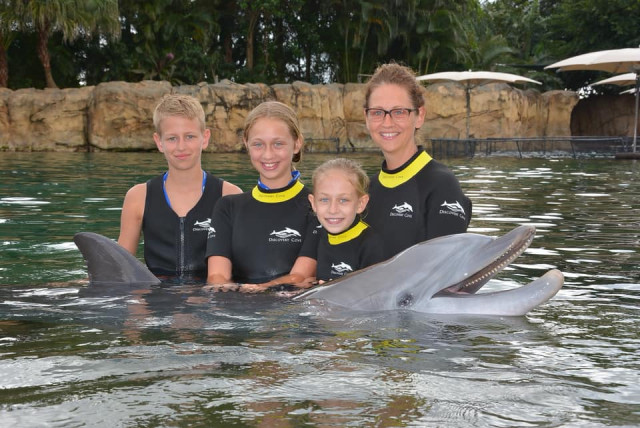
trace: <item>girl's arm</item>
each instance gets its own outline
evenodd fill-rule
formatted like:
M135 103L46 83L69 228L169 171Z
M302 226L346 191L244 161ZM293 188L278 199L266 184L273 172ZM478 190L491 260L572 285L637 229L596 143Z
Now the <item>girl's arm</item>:
M222 256L210 256L207 261L208 267L207 285L203 288L206 290L225 291L234 290L238 289L238 284L232 282L231 273L232 275L232 264L230 259Z
M284 284L290 284L300 288L309 288L315 280L317 261L311 257L299 256L296 260L289 274L283 276L261 284L243 284L240 291L245 292L252 293L264 291L271 287Z

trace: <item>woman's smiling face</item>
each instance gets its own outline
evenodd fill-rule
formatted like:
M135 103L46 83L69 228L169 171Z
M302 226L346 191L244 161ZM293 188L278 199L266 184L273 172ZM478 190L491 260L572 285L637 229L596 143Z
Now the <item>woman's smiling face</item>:
M370 119L365 112L366 124L372 139L380 148L385 156L390 155L402 155L409 153L408 159L415 150L416 143L414 137L416 128L420 127L424 122L425 111L424 107L415 107L408 92L404 87L394 84L383 84L374 89L371 93L367 104L369 109L382 109L388 111L395 109L413 109L406 118L400 120L392 118L390 114L384 114L382 121Z

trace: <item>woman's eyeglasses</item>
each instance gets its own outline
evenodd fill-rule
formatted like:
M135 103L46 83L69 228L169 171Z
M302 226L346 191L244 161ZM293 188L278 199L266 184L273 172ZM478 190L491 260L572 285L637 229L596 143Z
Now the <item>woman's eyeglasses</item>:
M368 120L372 122L383 122L387 114L390 116L393 121L398 122L406 121L409 117L411 112L417 112L419 109L401 108L396 108L389 110L382 109L378 108L365 108L365 113Z

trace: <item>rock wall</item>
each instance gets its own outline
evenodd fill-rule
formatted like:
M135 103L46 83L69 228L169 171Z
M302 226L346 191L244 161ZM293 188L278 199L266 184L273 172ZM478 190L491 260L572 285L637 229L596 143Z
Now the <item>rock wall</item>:
M572 135L587 136L633 136L634 124L635 99L633 94L624 94L620 95L607 95L591 97L579 101L572 113L571 129Z
M363 119L364 84L342 84L312 85L301 82L268 86L263 84L238 84L228 81L212 84L172 87L168 82L145 81L137 83L111 82L75 89L24 89L13 91L0 88L0 151L111 151L154 150L152 112L159 99L170 92L190 94L200 100L206 113L207 126L212 129L212 140L207 151L236 151L241 148L243 120L251 109L266 100L277 100L292 106L298 113L303 132L311 147L368 147L372 146ZM425 88L427 119L418 134L418 139L465 138L468 117L470 138L564 136L571 136L571 114L578 99L575 93L563 91L540 93L534 90L521 90L505 84L488 84L471 89L467 110L465 88L454 83L431 85Z

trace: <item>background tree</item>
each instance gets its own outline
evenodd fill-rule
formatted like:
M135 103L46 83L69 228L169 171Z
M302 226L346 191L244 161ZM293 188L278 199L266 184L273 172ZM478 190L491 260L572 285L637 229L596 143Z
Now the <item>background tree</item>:
M118 5L116 0L92 0L88 1L74 0L14 0L14 5L16 12L21 18L24 28L29 28L37 33L37 54L45 73L46 86L50 88L57 88L52 73L48 43L53 32L61 32L64 41L69 41L82 36L89 36L94 31L115 37L119 36Z
M16 19L13 13L13 9L7 0L0 0L0 87L6 88L8 85L9 70L8 65L8 57L7 52L15 34L12 27L16 25Z

